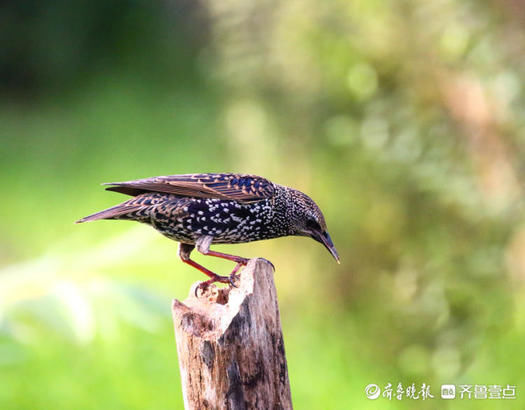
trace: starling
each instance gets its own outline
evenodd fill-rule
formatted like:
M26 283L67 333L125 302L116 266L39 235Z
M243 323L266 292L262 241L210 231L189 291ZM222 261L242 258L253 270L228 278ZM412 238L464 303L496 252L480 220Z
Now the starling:
M229 283L233 286L237 271L249 261L245 258L210 250L211 244L233 244L274 238L291 235L310 237L324 245L335 259L339 263L339 256L329 235L322 212L312 199L300 191L274 183L264 178L253 175L221 173L217 174L190 174L154 177L124 182L107 183L106 190L122 193L134 197L127 201L115 206L80 219L77 223L103 219L115 219L132 220L149 224L165 236L179 242L179 255L182 261L196 268L211 278L200 285L205 287L214 282ZM233 261L237 264L229 276L220 276L189 258L195 246L200 253Z

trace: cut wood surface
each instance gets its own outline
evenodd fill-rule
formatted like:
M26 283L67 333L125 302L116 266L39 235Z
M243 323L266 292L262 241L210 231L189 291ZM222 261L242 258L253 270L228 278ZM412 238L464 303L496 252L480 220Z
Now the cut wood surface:
M252 259L241 272L237 288L218 288L213 285L202 295L195 297L195 289L198 283L194 284L187 299L182 302L174 299L172 309L185 409L288 409L292 407L285 351L273 274L273 265L264 259Z

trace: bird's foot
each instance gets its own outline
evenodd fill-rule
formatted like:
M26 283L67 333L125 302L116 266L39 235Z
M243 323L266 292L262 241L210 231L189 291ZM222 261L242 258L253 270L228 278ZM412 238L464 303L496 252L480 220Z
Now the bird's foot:
M240 277L237 273L241 267L246 265L247 262L241 261L239 261L232 271L229 276L229 283L231 287L238 287L237 282L240 281Z
M201 294L202 296L208 289L210 285L217 282L231 284L231 277L227 276L222 276L218 275L214 274L210 279L200 283L195 288L195 296L199 298L199 289Z
M217 282L222 283L228 284L232 287L237 288L240 280L240 275L237 273L241 267L245 266L249 260L244 258L239 258L243 260L239 260L229 276L222 276L215 274L208 280L200 283L195 289L195 296L199 298L199 289L201 295L205 293L210 285Z

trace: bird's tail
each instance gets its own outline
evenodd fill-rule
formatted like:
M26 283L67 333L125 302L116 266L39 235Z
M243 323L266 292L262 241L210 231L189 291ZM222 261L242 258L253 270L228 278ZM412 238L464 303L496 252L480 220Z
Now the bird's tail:
M87 216L76 221L75 223L80 223L98 220L103 219L126 219L139 220L139 221L145 217L150 217L141 211L146 211L144 205L135 203L133 199L101 211Z

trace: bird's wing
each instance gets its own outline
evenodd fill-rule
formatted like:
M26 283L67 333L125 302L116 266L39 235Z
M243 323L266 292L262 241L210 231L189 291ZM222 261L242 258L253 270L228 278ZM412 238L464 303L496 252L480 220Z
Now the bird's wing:
M161 192L186 197L213 198L219 199L234 200L245 202L253 202L272 197L274 193L275 187L273 183L264 178L253 175L235 174L185 174L183 175L162 176L123 182L108 183L103 185L112 185L107 190L114 191L130 195L138 195L145 192Z

